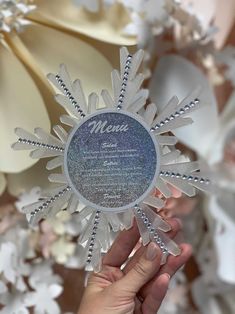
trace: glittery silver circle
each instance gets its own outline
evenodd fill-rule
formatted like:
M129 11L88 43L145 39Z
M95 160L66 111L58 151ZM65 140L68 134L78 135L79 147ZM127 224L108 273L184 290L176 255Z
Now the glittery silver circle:
M100 210L109 211L120 211L130 208L139 203L150 193L154 186L157 177L159 173L159 148L156 140L149 128L139 117L123 111L109 110L100 110L100 111L84 119L71 134L67 143L65 150L65 162L64 167L66 175L70 185L79 198L84 204Z

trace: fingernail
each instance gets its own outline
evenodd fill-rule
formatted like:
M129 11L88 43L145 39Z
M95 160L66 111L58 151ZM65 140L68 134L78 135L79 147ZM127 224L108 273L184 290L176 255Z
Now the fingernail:
M168 277L169 281L171 279L170 275L168 273L164 273L165 276Z
M146 259L150 261L152 261L156 258L158 251L157 247L155 243L151 242L148 246L146 252Z

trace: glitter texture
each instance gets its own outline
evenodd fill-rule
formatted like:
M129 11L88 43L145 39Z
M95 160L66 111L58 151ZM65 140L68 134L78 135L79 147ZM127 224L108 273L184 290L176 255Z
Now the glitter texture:
M130 207L142 200L152 184L157 170L157 158L156 144L151 136L149 131L137 120L126 114L118 112L102 112L91 117L78 127L68 144L66 162L68 178L71 182L72 188L83 197L83 201L87 201L105 210L122 209Z

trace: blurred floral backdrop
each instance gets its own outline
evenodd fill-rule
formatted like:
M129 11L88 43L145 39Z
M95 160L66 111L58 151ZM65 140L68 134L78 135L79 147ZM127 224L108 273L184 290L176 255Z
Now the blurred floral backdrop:
M167 295L159 314L201 313L199 314L235 314L235 213L234 209L235 199L235 46L234 34L235 1L202 0L36 0L0 0L0 201L0 314L30 313L43 314L76 313L83 290L86 274L78 269L81 249L77 243L82 226L75 215L72 219L65 211L59 213L56 219L44 221L36 229L30 229L24 215L20 212L22 207L40 197L41 189L49 186L44 162L37 162L29 157L27 152L15 152L10 148L15 139L14 128L21 125L30 132L37 126L49 131L52 125L59 123L59 116L64 113L54 102L52 89L46 78L47 73L56 71L60 63L65 63L73 77L81 79L86 94L111 88L110 73L113 67L118 67L120 46L126 45L132 52L140 47L146 51L143 69L146 78L145 85L149 90L149 99L157 104L159 113L168 99L175 95L181 100L195 86L202 85L201 101L207 104L205 108L193 114L194 124L180 129L175 132L187 158L200 158L206 169L213 173L217 188L214 195L198 195L191 200L183 196L168 201L161 213L163 217L176 216L182 218L184 226L182 236L193 245L194 253L189 263L173 279Z

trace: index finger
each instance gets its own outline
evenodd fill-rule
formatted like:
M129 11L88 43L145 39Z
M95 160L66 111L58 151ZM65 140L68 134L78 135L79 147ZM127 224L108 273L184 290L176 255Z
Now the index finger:
M132 228L122 231L117 237L112 245L110 249L104 257L103 260L103 265L106 265L116 267L121 267L121 266L127 259L139 240L140 236L137 225L136 221L134 220Z
M137 225L136 221L134 218L133 227L128 230L125 230L120 233L115 240L110 249L104 257L103 260L103 265L106 265L116 267L121 267L123 264L128 258L132 251L135 247L140 237L139 231ZM171 227L171 231L167 233L170 238L174 237L181 227L177 219L169 219L167 221Z
M169 256L167 260L167 263L160 268L160 270L155 278L151 281L146 284L141 290L141 297L146 298L152 290L154 282L155 282L155 289L158 284L160 287L158 280L159 276L163 274L167 274L171 277L175 274L177 270L181 268L189 259L192 253L192 250L190 245L186 244L181 244L181 254L178 256Z

